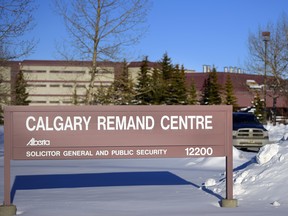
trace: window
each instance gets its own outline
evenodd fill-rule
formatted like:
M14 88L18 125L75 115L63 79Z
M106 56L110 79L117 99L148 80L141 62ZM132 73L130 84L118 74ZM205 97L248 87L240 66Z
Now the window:
M46 84L29 84L26 86L31 87L46 87Z
M70 71L66 70L68 71L63 70L65 71L51 70L50 73L56 73L60 74L58 73L67 74L85 74L85 71Z
M60 84L50 84L50 87L54 88L59 87L60 87Z
M48 71L44 70L22 70L23 73L45 73Z
M74 86L71 84L63 84L63 87L66 88L72 88Z
M46 101L31 101L31 103L38 104L46 104Z
M49 101L50 104L59 104L61 102L57 101Z

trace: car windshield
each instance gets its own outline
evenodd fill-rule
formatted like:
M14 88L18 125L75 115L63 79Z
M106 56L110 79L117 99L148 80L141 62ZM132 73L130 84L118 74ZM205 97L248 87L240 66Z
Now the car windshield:
M240 123L244 124L243 123L247 124L251 123L256 124L254 123L259 124L260 124L256 117L255 116L251 114L252 115L248 114L237 114L233 115L233 122L236 123Z

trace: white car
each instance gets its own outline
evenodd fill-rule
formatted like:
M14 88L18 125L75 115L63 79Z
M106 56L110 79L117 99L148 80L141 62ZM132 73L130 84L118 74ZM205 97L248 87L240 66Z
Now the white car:
M248 149L249 148L254 148L252 149L258 148L258 149L265 145L269 143L269 139L268 132L258 120L255 116L254 114L245 112L234 112L233 115L233 145L238 148L244 148Z

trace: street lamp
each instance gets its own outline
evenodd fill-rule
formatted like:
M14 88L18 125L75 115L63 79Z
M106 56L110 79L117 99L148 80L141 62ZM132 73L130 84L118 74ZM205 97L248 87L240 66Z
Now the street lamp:
M266 95L267 87L266 89L267 81L267 46L268 42L270 39L270 32L266 31L267 32L262 32L262 35L265 46L264 53L264 90L263 88L264 92L264 119L263 119L265 124L266 122L267 124L267 112L266 99Z

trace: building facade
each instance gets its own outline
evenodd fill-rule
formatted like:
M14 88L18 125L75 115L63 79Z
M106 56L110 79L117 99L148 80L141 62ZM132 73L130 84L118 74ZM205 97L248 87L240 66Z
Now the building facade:
M26 60L22 61L9 62L9 65L2 68L1 72L6 88L13 90L13 84L17 74L22 71L27 82L28 86L27 91L29 94L30 105L72 105L75 94L80 104L84 101L86 91L89 86L91 77L91 69L92 63L89 61L59 61ZM218 83L223 87L229 74L233 83L234 93L237 98L237 103L239 108L251 106L256 92L263 96L263 86L264 80L263 76L250 74L240 73L237 69L236 71L224 70L224 72L217 72ZM122 62L99 62L96 76L94 84L95 89L100 86L105 87L110 86L115 79L122 71L124 66ZM203 72L186 71L187 86L191 78L194 80L199 97L200 97L204 82L208 75L208 71L204 67ZM141 67L142 62L131 62L127 65L130 78L136 82L137 77ZM276 107L282 110L280 114L287 115L287 96L278 96L276 103ZM267 107L270 108L274 107L273 92L268 90L267 99ZM149 62L149 68L159 67L158 63Z
M91 69L92 63L87 61L46 61L24 60L26 61L13 62L9 62L9 65L3 67L1 71L5 71L6 77L8 77L6 82L12 92L13 90L16 76L21 70L28 85L27 90L29 94L30 105L68 105L72 104L73 98L76 94L79 102L83 101L85 97L87 88L89 87L91 76ZM121 71L124 63L112 62L99 62L94 84L95 89L100 86L107 87L111 85L115 78ZM132 77L135 77L133 68L129 68Z

